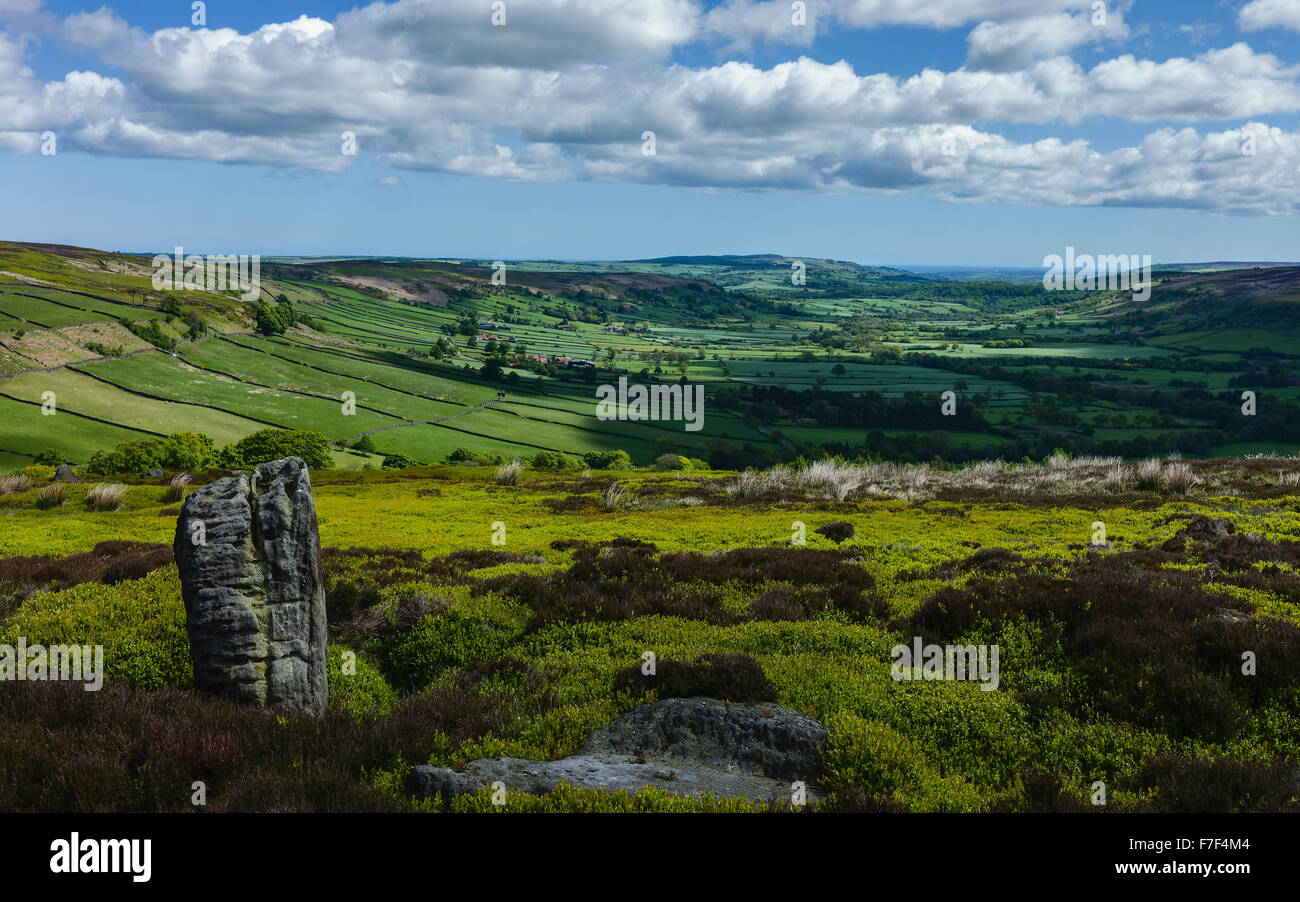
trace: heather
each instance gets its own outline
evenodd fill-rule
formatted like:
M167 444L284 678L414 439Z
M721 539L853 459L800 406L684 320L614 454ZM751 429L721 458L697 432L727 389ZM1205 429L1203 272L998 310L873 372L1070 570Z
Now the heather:
M118 511L75 502L86 486L70 486L70 503L41 509L32 490L16 495L0 529L0 587L5 602L0 641L100 643L105 647L106 688L11 682L0 686L0 808L8 810L190 810L190 783L207 782L210 810L487 810L487 796L417 804L404 796L404 775L413 763L447 766L483 757L557 758L577 752L585 736L647 700L703 694L738 702L774 702L829 725L821 782L827 811L1090 811L1094 783L1106 783L1108 811L1294 810L1300 755L1300 510L1273 470L1245 461L1213 470L1196 462L1191 483L1109 481L1102 465L1054 466L1066 473L1051 492L1000 493L969 481L1000 478L927 469L887 482L880 471L842 493L822 476L767 475L772 492L732 492L743 474L672 471L617 474L634 504L599 505L613 477L526 468L504 483L492 467L421 468L394 472L314 474L330 625L330 711L319 720L246 710L192 696L180 592L170 554L175 505L170 485L131 483ZM999 645L1002 675L996 692L962 681L899 682L890 677L891 648L919 636L926 642ZM753 806L733 802L566 789L541 799L512 793L506 810L731 810ZM1242 651L1254 654L1255 673L1242 673ZM557 502L576 497L594 501L566 511ZM653 679L643 671L646 651L657 660Z

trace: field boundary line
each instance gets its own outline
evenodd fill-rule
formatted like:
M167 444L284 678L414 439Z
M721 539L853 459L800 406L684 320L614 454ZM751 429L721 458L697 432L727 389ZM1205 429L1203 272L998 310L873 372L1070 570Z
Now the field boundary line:
M4 310L0 310L0 314L2 314L21 323L23 323L47 330L54 328L54 327L22 317Z
M113 387L130 394L148 399L185 406L194 406L214 410L218 412L274 427L284 429L292 428L278 423L239 413L215 405L194 401L182 401L153 394L129 388L98 375L81 369L75 366L68 366L67 369ZM151 434L163 435L160 432Z
M165 434L156 432L140 427L131 426L120 422L114 422L87 414L80 413L71 409L59 407L58 411L72 416L79 417L103 424L159 437L166 438ZM0 397L20 403L39 407L43 406L42 402L28 400L0 392Z
M342 399L327 395L320 394L303 389L288 389L255 381L235 374L199 365L177 355L171 355L184 364L200 371L227 377L241 384L254 386L275 391L339 403ZM407 418L397 416L387 411L357 403L357 407L380 415L402 420ZM199 403L179 401L176 403Z
M437 424L437 428L442 428L453 431L506 444L510 444L547 451L569 454L576 454L576 452L529 443L505 439L495 436L490 436L451 426Z
M495 403L491 398L476 406L449 416L426 421L410 421L377 428L351 436L340 441L347 442L352 442L366 436L395 429L426 425L437 425L447 421L460 418L481 410Z
M386 385L377 380L366 377L355 376L326 369L317 365L306 363L266 350L247 346L222 336L221 340L225 340L238 347L256 353L261 353L292 364L309 368L330 375L375 385L388 390L425 400L465 407L471 406L465 402L436 398L415 392ZM361 358L352 357L348 355L338 355L346 356L364 363L368 362ZM409 370L408 371L419 375L418 371Z
M75 289L63 287L56 284L41 281L41 284L31 284L23 282L0 282L0 287L7 286L20 286L31 289L58 291L62 293L72 294L122 306L147 310L159 311L159 308L106 297ZM48 298L35 298L41 300L50 301ZM85 309L73 307L71 309ZM64 306L72 306L65 303ZM55 303L63 302L51 301Z
M94 363L105 362L130 358L153 351L164 353L171 353L153 345L114 356L99 356L79 359L68 363L47 367L33 367L0 377L0 382L10 378L32 373L43 372L49 373L62 369L69 369ZM201 339L178 339L176 346L198 343ZM60 327L44 327L51 332L59 329L92 324L91 322ZM112 324L118 321L104 321ZM15 351L20 356L27 356Z

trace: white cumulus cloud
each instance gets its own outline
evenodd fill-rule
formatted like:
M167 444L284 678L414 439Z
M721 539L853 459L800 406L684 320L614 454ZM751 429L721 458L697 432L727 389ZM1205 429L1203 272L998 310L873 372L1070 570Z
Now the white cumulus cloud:
M1237 18L1238 24L1243 30L1252 31L1268 28L1284 28L1300 32L1300 0L1253 0L1239 10Z

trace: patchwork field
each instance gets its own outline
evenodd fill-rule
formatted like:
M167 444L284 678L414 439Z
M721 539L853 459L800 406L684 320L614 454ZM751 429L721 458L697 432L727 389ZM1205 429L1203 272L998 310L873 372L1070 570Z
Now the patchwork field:
M1043 459L1052 453L1204 456L1236 446L1278 452L1300 445L1300 396L1294 349L1264 339L1290 333L1260 327L1295 299L1262 295L1254 270L1214 276L1227 299L1209 311L1181 273L1170 274L1148 308L1134 308L1123 296L1047 293L1032 285L954 281L833 261L809 261L811 282L798 292L781 283L790 263L780 258L698 258L599 264L509 263L507 284L495 285L484 261L279 261L266 266L263 302L251 306L226 293L153 293L137 257L0 244L3 269L31 281L0 282L0 396L37 402L53 391L62 410L144 434L194 431L224 446L266 427L318 431L334 444L338 465L437 464L458 453L505 459L561 452L573 464L590 451L622 450L641 466L675 453L725 469L831 456L909 460ZM705 416L698 432L677 421L601 420L596 415L597 388L621 378L640 385L685 383L705 392ZM6 467L57 448L83 466L97 450L87 436L60 435L59 423L31 406L0 442ZM1274 269L1268 290L1290 292L1289 269ZM1242 307L1240 328L1221 323L1224 303ZM1255 410L1244 414L1242 391L1255 392ZM1234 278L1246 286L1234 301Z

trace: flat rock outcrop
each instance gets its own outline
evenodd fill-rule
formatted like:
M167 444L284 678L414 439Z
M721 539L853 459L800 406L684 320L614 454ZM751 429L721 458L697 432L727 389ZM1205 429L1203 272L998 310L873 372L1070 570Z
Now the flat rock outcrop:
M182 505L173 547L180 573L196 686L200 692L257 706L320 715L326 708L328 689L325 669L327 624L317 522L307 467L302 460L292 457L259 465L250 477L244 474L220 479L189 494Z
M808 802L819 798L814 785L821 772L821 751L827 739L827 727L814 719L773 704L736 705L709 698L668 699L641 706L587 737L580 754L554 761L533 761L515 758L481 759L469 763L463 771L429 766L414 767L407 786L412 795L423 798L450 797L474 791L499 780L512 790L540 795L552 791L561 780L583 788L637 791L648 786L689 797L709 792L722 796L741 796L757 802L790 802L793 781L805 782Z

